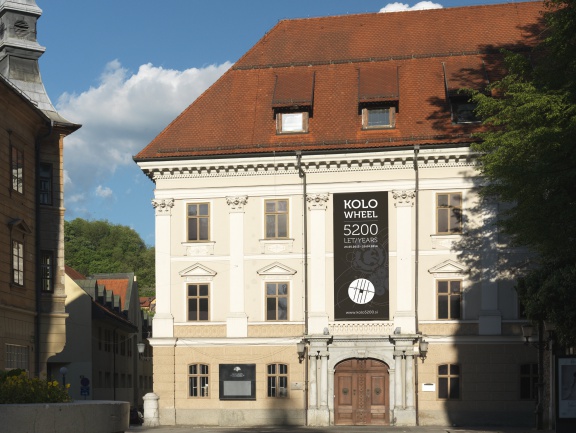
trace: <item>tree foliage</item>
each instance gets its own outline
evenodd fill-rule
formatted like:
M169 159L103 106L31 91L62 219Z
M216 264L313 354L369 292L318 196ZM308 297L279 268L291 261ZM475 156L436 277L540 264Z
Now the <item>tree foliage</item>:
M134 272L138 279L139 290L148 294L155 283L155 254L153 246L148 248L137 232L127 226L112 224L105 220L89 221L79 218L69 222L65 220L65 263L86 276L102 273Z
M576 344L576 312L576 195L576 0L547 2L548 10L545 16L546 29L541 42L529 58L521 54L506 53L508 74L500 81L490 85L501 97L493 98L479 92L473 97L478 104L477 112L483 119L488 131L479 134L482 140L473 147L480 152L481 171L490 182L483 188L483 194L512 204L500 222L502 231L509 235L514 244L527 247L537 254L538 260L520 280L517 289L528 317L534 320L551 320L557 325L559 337L564 344Z

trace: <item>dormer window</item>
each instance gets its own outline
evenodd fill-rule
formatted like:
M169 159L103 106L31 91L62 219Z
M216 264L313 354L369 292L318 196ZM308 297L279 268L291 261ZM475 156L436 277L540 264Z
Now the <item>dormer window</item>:
M308 133L308 111L302 111L300 112L279 112L276 114L277 126L277 133Z
M314 72L306 68L296 68L284 72L276 76L272 105L276 122L276 132L279 134L290 134L307 133L309 128L309 119L312 115L314 86Z
M396 66L388 64L383 65L379 64L377 67L372 65L358 69L358 103L359 111L362 117L362 129L388 129L395 128L396 122L396 115L398 111L399 101L398 69Z
M482 120L476 115L475 111L477 104L471 100L471 91L477 91L484 92L489 82L488 77L484 63L481 58L473 57L463 57L461 58L454 58L442 63L444 73L446 96L450 110L452 123L457 124L463 124L478 123Z
M395 128L395 120L396 108L393 106L376 106L378 107L362 108L362 125L363 129L372 129Z

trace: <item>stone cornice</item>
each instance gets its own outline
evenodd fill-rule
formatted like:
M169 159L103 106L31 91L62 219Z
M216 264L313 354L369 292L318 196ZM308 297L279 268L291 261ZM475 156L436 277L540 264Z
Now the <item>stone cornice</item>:
M296 156L268 157L261 156L256 158L197 159L166 161L141 161L137 163L145 174L153 180L160 179L227 177L288 174L298 175ZM305 155L302 159L302 168L308 173L332 173L356 171L397 170L413 170L414 153L410 150L399 151L314 155ZM418 156L419 169L455 167L472 167L476 165L475 154L467 147L439 149L420 149Z

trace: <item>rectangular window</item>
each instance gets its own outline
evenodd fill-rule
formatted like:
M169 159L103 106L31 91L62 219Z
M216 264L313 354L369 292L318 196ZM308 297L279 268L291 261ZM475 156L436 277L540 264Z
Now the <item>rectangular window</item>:
M277 321L288 320L288 283L284 282L271 282L266 284L266 306L267 310L266 315L266 320L271 321Z
M209 321L209 288L208 284L188 284L187 288L188 312L188 321Z
M12 283L22 286L24 285L24 243L14 240L13 239L12 246L13 246L12 251Z
M24 158L23 151L13 146L11 149L11 179L12 189L17 192L23 193L23 170Z
M520 366L520 398L526 400L533 400L537 398L537 394L538 388L537 389L538 379L538 363L531 363L529 364L524 364Z
M209 233L210 207L209 203L193 203L188 205L188 241L194 242L209 241Z
M209 397L209 366L204 364L192 364L188 366L189 397L198 397L205 398Z
M273 397L284 398L288 397L288 364L271 364L267 366L267 383L268 397Z
M396 111L395 107L376 107L372 108L362 108L362 123L363 129L372 129L395 128L395 117Z
M462 193L442 193L437 195L437 202L436 206L437 214L437 234L447 234L462 233Z
M453 123L463 124L468 123L478 123L482 120L476 115L475 111L477 107L477 103L471 100L469 96L463 95L459 95L457 96L452 96L450 99L450 103L452 111L452 119Z
M39 169L39 200L40 204L47 205L53 205L53 200L52 196L53 180L52 171L53 169L52 164L45 163L41 163Z
M438 366L438 398L445 400L453 400L460 399L460 368L458 364L444 364Z
M29 370L29 358L28 347L19 345L10 344L6 344L5 349L5 358L6 356L5 365L5 369L16 369Z
M280 199L276 200L265 200L265 221L266 239L277 239L288 238L288 199Z
M306 110L302 112L291 112L277 113L277 133L281 134L284 133L308 133L308 126L309 114Z
M437 315L438 319L443 319L447 320L454 319L461 319L461 280L439 280L437 283L437 295L438 313Z
M40 260L41 274L41 288L43 292L47 292L49 293L53 292L53 285L54 279L53 275L54 265L54 255L52 251L42 251Z

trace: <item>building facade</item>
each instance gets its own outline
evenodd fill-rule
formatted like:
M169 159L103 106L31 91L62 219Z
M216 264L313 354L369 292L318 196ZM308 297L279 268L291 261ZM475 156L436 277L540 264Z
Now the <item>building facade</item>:
M64 244L63 157L63 138L81 127L58 115L45 91L39 72L38 59L46 49L36 41L36 23L42 12L33 0L18 1L0 0L0 166L0 281L0 369L20 368L41 376L47 374L51 357L63 349L65 342Z
M482 127L466 91L482 91L505 72L499 48L524 51L535 43L543 5L535 2L383 14L368 14L281 21L134 158L155 184L156 242L156 313L154 317L154 391L159 397L161 424L237 425L301 424L312 425L411 425L496 424L531 425L533 421L536 352L521 339L522 320L512 278L504 271L523 259L522 253L507 246L495 226L501 204L480 198L477 187L482 183L470 145Z
M69 394L73 400L113 400L128 401L133 408L142 408L142 397L152 390L152 360L151 353L139 354L137 344L147 338L151 330L148 313L141 311L138 300L138 288L134 273L102 274L87 277L66 266L66 311L68 315L66 326L66 345L63 351L51 359L51 377L62 379L61 369L66 368L66 383L70 385Z

